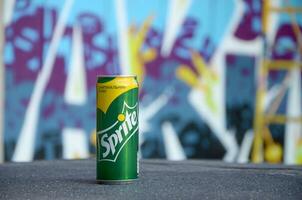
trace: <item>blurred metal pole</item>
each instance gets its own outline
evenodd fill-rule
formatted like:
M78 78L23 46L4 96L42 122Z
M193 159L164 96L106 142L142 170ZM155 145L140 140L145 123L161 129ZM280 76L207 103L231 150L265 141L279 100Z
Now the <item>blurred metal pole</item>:
M1 164L4 160L4 105L5 99L4 101L5 85L5 68L3 56L4 50L4 5L4 0L1 0L0 3L0 162Z

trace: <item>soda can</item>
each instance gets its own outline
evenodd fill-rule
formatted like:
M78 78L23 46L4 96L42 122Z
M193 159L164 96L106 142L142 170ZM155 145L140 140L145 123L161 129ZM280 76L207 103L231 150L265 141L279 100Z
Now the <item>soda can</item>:
M97 147L96 159L97 165L96 169L97 171L97 181L102 183L115 184L130 182L137 179L139 171L138 152L139 145L138 114L138 88L139 88L136 76L128 75L118 75L114 76L98 76L96 88L96 98L97 109L96 113Z

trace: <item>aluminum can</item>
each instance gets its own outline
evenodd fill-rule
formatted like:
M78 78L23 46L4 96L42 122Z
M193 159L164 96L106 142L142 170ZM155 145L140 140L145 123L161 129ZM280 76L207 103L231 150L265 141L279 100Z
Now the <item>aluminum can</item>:
M114 76L97 76L96 95L96 102L97 106L96 113L97 149L96 158L96 166L97 181L102 183L115 184L130 182L138 178L139 170L138 154L139 142L139 132L138 127L139 122L138 118L139 112L138 107L138 90L139 88L136 76L128 75L118 75Z

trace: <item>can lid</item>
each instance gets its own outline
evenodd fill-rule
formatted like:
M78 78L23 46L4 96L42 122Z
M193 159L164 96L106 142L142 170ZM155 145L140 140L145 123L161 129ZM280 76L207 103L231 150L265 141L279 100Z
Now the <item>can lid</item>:
M137 77L137 75L97 75L97 78L108 78L123 77Z

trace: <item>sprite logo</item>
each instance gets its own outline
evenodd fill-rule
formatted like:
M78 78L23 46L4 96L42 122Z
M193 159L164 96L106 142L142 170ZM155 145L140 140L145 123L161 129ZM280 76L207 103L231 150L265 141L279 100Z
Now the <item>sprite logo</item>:
M126 102L124 102L122 112L117 116L117 120L109 127L97 133L101 136L99 144L103 150L101 152L99 161L108 161L115 162L119 154L128 141L138 130L138 123L137 102L133 107L128 106Z

